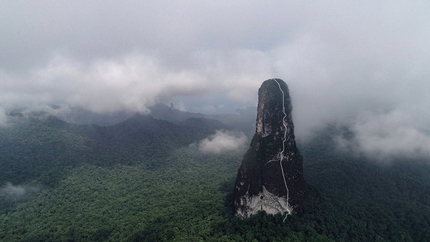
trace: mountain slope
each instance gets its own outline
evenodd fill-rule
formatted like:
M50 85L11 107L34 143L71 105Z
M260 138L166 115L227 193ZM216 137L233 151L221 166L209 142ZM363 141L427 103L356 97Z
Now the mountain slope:
M404 160L382 165L369 158L354 155L338 150L332 138L339 134L335 129L329 128L317 134L311 142L298 145L303 156L304 176L310 185L308 197L301 211L288 217L284 224L282 216L270 216L260 213L247 220L241 220L234 216L232 210L234 179L245 151L211 155L200 154L194 147L188 145L188 139L197 142L204 133L183 132L201 122L209 128L207 132L216 127L217 122L201 120L190 120L181 125L171 125L146 117L137 117L117 126L102 128L98 126L75 126L56 120L25 119L21 125L12 126L7 130L1 129L0 210L0 240L7 241L244 241L430 241L430 167L427 160L416 161ZM156 127L161 128L159 144L168 145L169 152L157 152L166 148L155 146L145 140L146 134ZM14 200L7 197L7 190L14 186L19 191L32 187L40 189ZM178 141L179 148L170 147L169 137ZM111 134L120 130L127 133L123 138ZM141 152L151 147L155 150L151 153ZM183 138L176 135L196 135ZM118 148L117 143L126 145ZM13 186L5 185L12 181Z
M0 185L9 182L19 184L31 181L35 179L44 184L50 186L54 186L65 169L77 167L83 164L105 165L146 163L148 165L155 165L152 158L168 156L168 153L180 147L186 146L213 133L217 129L226 127L221 123L213 120L199 119L187 120L180 124L176 124L146 116L138 114L124 121L112 126L82 125L70 124L52 116L45 118L35 117L31 118L17 117L10 127L0 129L0 166Z

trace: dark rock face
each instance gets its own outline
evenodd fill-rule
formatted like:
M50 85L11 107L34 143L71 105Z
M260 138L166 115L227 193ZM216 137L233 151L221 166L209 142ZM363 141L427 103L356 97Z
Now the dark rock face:
M234 211L236 215L242 218L246 218L263 210L269 214L286 213L290 214L299 208L305 197L305 183L303 175L303 160L296 146L291 112L292 108L288 87L282 79L269 79L262 83L259 91L256 126L256 132L249 148L245 155L237 175L234 192Z

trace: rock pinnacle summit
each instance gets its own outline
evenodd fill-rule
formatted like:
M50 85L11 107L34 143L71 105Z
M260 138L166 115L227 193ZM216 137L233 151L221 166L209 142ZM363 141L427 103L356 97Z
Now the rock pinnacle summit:
M256 131L252 140L249 148L244 157L236 179L234 191L234 211L235 215L241 218L247 218L260 211L264 211L269 214L274 214L281 213L286 215L290 214L299 208L305 197L306 189L305 181L303 175L303 160L296 145L294 133L294 127L291 114L292 108L289 90L285 82L280 79L270 79L263 82L258 92L258 102L256 124Z

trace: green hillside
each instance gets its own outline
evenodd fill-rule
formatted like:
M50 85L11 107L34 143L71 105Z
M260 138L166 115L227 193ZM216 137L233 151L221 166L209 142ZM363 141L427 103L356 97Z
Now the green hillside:
M71 125L56 119L24 119L16 121L15 125L0 130L0 185L3 190L0 200L0 241L7 241L430 241L430 167L423 161L398 161L385 166L365 158L338 151L330 140L335 131L328 129L310 142L299 146L304 159L304 172L310 191L303 210L291 216L283 223L283 217L260 214L244 221L232 216L231 197L235 178L245 150L217 155L202 155L190 144L205 137L223 125L210 120L194 119L178 124L138 116L113 126L101 127L92 125L82 126ZM11 197L4 193L8 183L26 188L26 195Z

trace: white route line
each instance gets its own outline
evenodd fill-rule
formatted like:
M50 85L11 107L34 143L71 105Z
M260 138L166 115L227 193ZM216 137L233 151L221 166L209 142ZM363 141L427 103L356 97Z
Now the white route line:
M278 84L279 90L281 91L282 95L282 102L283 110L282 110L284 114L283 121L283 125L285 129L284 133L282 150L279 154L280 160L280 166L283 178L284 184L286 189L287 201L287 213L283 220L284 223L286 219L289 214L291 214L292 210L289 204L289 190L287 184L283 167L282 162L286 157L284 155L285 145L287 133L287 125L285 121L287 114L285 111L285 96L284 92L281 87L279 83L276 79L271 79L274 81Z

